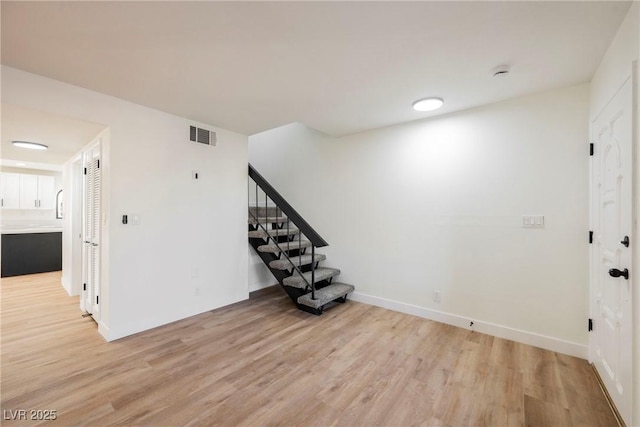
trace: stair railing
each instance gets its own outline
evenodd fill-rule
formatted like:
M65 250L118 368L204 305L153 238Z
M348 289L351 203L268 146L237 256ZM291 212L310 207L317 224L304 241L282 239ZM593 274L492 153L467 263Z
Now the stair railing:
M281 254L283 254L306 284L306 288L311 288L312 295L312 299L315 300L315 271L316 267L315 256L315 247L322 247L329 245L308 223L275 189L272 185L249 164L248 167L248 174L255 184L255 214L249 210L249 214L253 217L256 227L260 227L267 235L267 243L270 239L276 245ZM279 214L281 210L287 218L286 225L286 252L281 246L276 237L278 237L280 228L276 228L274 237L266 226L268 223L269 197L275 205L276 211L276 224L279 224ZM302 273L302 258L301 237L302 233L311 242L311 281L309 282ZM292 221L297 227L299 231L298 236L298 267L295 263L289 256L290 244L290 230L289 225ZM260 223L258 186L264 194L264 226ZM251 186L249 182L249 206L251 206Z

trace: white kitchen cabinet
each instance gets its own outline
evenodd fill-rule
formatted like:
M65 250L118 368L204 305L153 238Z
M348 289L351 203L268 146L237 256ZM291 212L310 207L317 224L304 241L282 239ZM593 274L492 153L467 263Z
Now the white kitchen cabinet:
M0 175L0 207L3 209L18 209L20 205L20 174L14 173L2 172Z
M34 175L20 174L20 209L38 209L38 176Z
M51 176L40 176L36 175L20 174L19 192L20 194L20 209L54 209L55 205L54 196L55 177Z
M38 209L55 209L55 178L52 176L38 176Z

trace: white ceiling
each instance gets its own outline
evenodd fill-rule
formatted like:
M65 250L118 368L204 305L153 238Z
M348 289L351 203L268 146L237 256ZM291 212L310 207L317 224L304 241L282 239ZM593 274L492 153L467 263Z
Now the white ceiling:
M537 2L120 2L1 2L2 63L189 118L246 134L252 134L296 121L333 135L343 135L468 108L531 93L589 81L629 7L631 2ZM426 96L444 97L445 107L435 113L417 113L410 108L413 101ZM506 78L492 78L490 70L503 63L511 65L512 73Z
M1 133L0 158L2 158L1 166L19 166L15 162L28 163L24 167L28 167L42 169L44 164L60 165L69 159L99 134L106 126L68 117L3 103L1 107ZM44 151L19 148L12 145L13 140L20 140L41 143L49 146L48 150Z

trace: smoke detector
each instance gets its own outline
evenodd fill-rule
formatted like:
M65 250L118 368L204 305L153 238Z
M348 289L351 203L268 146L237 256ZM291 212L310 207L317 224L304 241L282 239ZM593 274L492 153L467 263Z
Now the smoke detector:
M510 71L510 66L506 65L499 65L492 70L492 73L493 77L502 77L508 75Z

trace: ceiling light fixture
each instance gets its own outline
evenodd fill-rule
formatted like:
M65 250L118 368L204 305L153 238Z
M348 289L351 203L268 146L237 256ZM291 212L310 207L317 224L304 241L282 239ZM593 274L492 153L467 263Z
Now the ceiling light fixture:
M510 66L505 64L496 67L491 71L494 78L495 77L503 77L509 74L510 72Z
M423 112L432 111L442 107L444 102L441 98L433 97L422 99L413 103L414 110Z
M38 150L47 150L49 146L42 144L33 142L23 141L12 141L12 144L18 147L22 148Z

